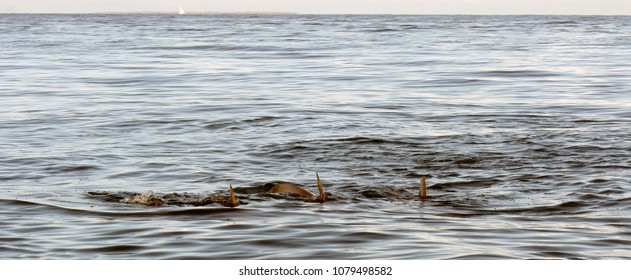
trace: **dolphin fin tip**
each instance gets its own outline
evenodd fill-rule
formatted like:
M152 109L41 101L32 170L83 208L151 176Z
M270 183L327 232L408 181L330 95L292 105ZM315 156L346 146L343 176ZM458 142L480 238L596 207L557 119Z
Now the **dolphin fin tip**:
M235 207L239 205L239 202L235 195L234 190L232 185L230 185L230 198L228 202L228 206L231 207Z

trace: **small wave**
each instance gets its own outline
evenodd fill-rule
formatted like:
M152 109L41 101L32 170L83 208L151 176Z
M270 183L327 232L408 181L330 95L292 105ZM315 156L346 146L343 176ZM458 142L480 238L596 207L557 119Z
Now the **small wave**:
M565 259L573 259L575 260L584 259L584 257L580 255L568 252L565 251L561 246L543 245L528 245L526 246L520 246L519 250L529 251L534 252L535 255L541 258Z
M610 150L614 151L619 150L618 148L606 147L597 146L593 145L581 144L583 145L571 145L563 147L562 148L562 149L574 152L578 152L582 153L589 152L598 152Z
M481 180L458 181L453 182L439 183L432 186L433 189L442 190L448 190L460 188L472 188L489 187L496 184L503 182L502 180L496 179L483 179Z
M631 246L631 240L611 239L599 239L601 240L597 240L593 241L593 242L602 246L602 245L607 246L615 246L620 245L627 246Z
M224 51L243 50L249 47L239 46L232 46L210 45L199 45L177 46L168 46L157 46L137 47L131 49L144 50L153 50L157 51L162 50L177 50L181 51L192 50L226 50Z
M358 136L354 136L356 137L350 137L331 139L326 140L329 142L349 142L359 144L410 144L410 143L400 139L395 139L391 138L389 139L374 137Z
M136 252L142 251L146 249L146 247L145 246L135 245L107 245L109 246L94 247L77 249L77 251L85 253L101 253L99 254L105 253L109 254L113 253Z
M484 254L481 253L477 254L469 254L461 255L449 258L447 259L454 260L489 260L510 259L514 259L509 256L493 254Z
M578 22L570 20L566 20L564 21L552 21L546 22L543 24L552 25L575 25L579 24Z
M427 81L427 85L430 85L434 87L452 87L456 85L463 85L468 84L466 85L475 84L481 84L489 82L483 79L467 78L442 78L440 79L435 79Z
M217 121L213 121L212 123L205 125L204 126L205 129L212 130L217 130L232 126L236 124L237 122L229 120L221 120Z
M144 119L133 119L123 120L107 125L110 126L120 128L139 127L150 126L163 125L167 125L180 126L184 124L188 124L198 121L194 119L180 119L158 118L146 118Z
M65 173L82 172L91 171L100 169L100 167L92 165L72 165L68 166L61 166L49 167L45 169L48 171L54 173Z
M210 207L180 208L167 207L153 208L145 208L139 212L137 208L131 209L125 209L117 208L116 211L104 211L92 209L80 209L54 205L40 202L11 199L0 199L0 204L4 208L15 207L20 208L18 211L22 213L26 212L40 213L61 212L70 215L77 216L90 215L112 217L133 217L170 216L194 216L219 215L227 213L231 213L247 211L252 211L244 208Z
M407 24L403 24L405 25L400 25L400 28L405 29L419 29L419 26L417 25Z
M303 49L293 49L285 47L265 46L240 45L220 44L205 44L203 45L194 45L172 46L165 45L163 46L156 46L136 47L131 50L147 50L162 51L160 50L168 51L172 50L179 51L226 51L228 52L233 51L256 52L275 52L284 50L285 51L300 51Z
M405 200L414 199L418 197L418 193L413 193L403 188L398 188L391 186L386 186L382 187L362 187L364 188L356 187L346 187L344 190L347 192L356 194L358 195L354 195L353 199L360 197L366 199L393 200Z
M602 200L603 202L599 206L613 208L617 208L621 209L625 211L631 210L631 197L625 197L627 198L623 198L611 200Z
M376 33L391 32L402 31L398 29L386 28L379 28L377 29L370 29L365 31L367 32Z
M238 129L245 125L246 126L256 126L267 125L272 126L276 124L280 120L284 117L268 116L260 116L262 117L257 117L240 120L226 119L217 120L205 125L204 124L204 128L211 130L219 130L227 128L234 129Z
M625 188L618 186L614 187L613 187L605 189L600 191L599 194L604 195L622 195L628 192L627 191Z
M197 28L168 28L167 31L172 32L198 32L209 31L209 29Z
M590 201L568 201L566 202L562 202L558 204L552 205L537 206L525 208L516 208L491 211L489 212L502 213L519 213L523 214L544 215L576 215L590 212L586 208L593 206L598 203Z

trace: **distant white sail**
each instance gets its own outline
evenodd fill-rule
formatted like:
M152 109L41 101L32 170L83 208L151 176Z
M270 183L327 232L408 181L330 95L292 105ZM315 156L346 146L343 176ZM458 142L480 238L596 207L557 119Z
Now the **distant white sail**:
M187 13L180 7L179 8L179 14L182 15Z

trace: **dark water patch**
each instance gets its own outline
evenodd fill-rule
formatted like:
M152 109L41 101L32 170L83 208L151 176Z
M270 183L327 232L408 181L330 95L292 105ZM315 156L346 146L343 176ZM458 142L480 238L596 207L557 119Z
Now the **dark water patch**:
M611 150L618 151L619 149L620 148L612 147L605 147L593 145L569 145L571 146L566 146L562 148L564 149L573 152L597 152Z
M606 207L617 208L624 211L631 210L631 197L625 197L627 198L614 199L608 198L607 200L603 200L601 204L602 207Z
M403 144L412 144L402 139L388 139L373 137L367 137L361 136L359 137L353 137L333 139L328 139L324 141L331 142L351 143L356 144L363 144L367 145L372 144L396 144L394 145Z
M409 24L404 24L399 26L400 28L408 30L413 29L419 29L421 28L417 25Z
M559 21L549 21L544 23L544 24L549 25L575 25L579 24L579 22L571 20L561 20Z
M524 208L517 208L503 209L488 211L490 210L485 210L485 212L498 214L507 213L516 213L538 215L578 215L592 212L588 209L598 205L598 202L590 201L568 201L553 205L535 206Z
M411 199L415 197L413 194L404 189L400 189L392 186L385 186L383 187L368 187L370 188L362 187L352 187L343 189L351 193L355 193L361 195L361 197L369 199L381 199L392 200Z
M69 173L78 172L95 171L100 169L100 167L92 165L75 165L73 166L63 166L47 167L46 170L53 173Z
M29 240L27 238L19 237L0 237L0 242L14 243L15 242L24 242Z
M470 215L474 216L494 214L492 210L484 210L487 205L489 204L488 197L479 194L449 192L445 193L441 193L430 195L428 195L426 200L420 200L421 203L425 205L430 205L434 207L438 207L441 209L451 209L448 211L449 215L454 214L449 211L455 211L457 214L464 213L464 215ZM428 188L428 193L433 193ZM416 196L414 200L419 199Z
M194 231L193 232L189 231L184 231L178 230L180 231L146 231L142 233L142 238L150 239L159 238L183 238L189 235L194 234L200 234L200 232Z
M460 86L477 84L478 85L484 84L489 82L487 80L472 78L443 78L439 79L436 79L430 80L426 82L426 85L430 87L455 87Z
M388 28L376 28L374 29L369 29L365 30L365 32L374 33L378 33L391 32L402 31L398 29Z
M345 238L356 239L364 240L364 242L373 242L379 240L389 239L394 237L395 235L391 234L376 232L356 232L352 233L348 233L343 235Z
M327 24L319 22L307 22L303 23L304 25L313 26L322 26L327 25Z
M459 181L454 182L436 183L438 184L428 185L428 189L432 189L436 190L447 191L455 189L466 188L487 188L492 186L503 182L502 180L496 179L483 179L481 180Z
M597 169L631 169L631 166L627 165L591 165L590 167Z
M0 175L0 181L4 181L23 180L40 180L46 178L46 176L38 175L27 175L15 173L16 174L6 174Z
M473 165L479 163L481 160L479 158L471 157L463 157L465 158L455 159L454 162L455 164L460 165Z
M575 254L570 252L556 251L542 251L544 252L540 252L534 253L535 256L543 258L563 259L578 260L582 260L586 259L586 258L579 254Z
M199 28L169 28L165 31L170 32L204 32L212 30L213 29Z
M597 179L593 179L588 182L591 184L602 184L607 183L610 181L606 179L596 178Z
M256 127L260 126L273 127L286 118L282 117L272 116L262 116L258 117L248 118L242 120L226 119L218 120L204 126L204 128L211 130L215 130L228 129L232 130L239 129L243 129L249 127Z
M244 123L252 124L256 124L267 123L273 121L277 121L282 119L286 119L284 117L272 116L262 116L258 117L250 118L243 120Z
M280 51L293 51L297 52L305 50L301 48L282 47L278 47L271 45L255 45L257 46L249 45L225 44L204 44L202 45L189 45L175 46L171 45L139 47L133 48L131 50L150 51L193 51L203 53L211 51L226 52L241 52L264 53L272 53ZM169 58L169 56L165 56L165 58Z
M515 174L510 177L510 181L527 182L535 182L546 181L552 179L554 179L555 175L551 175L543 174L544 175L536 174ZM538 189L535 188L531 189L527 189L521 190L525 192L530 192L532 191L537 192L541 190L542 189Z
M512 259L511 257L502 255L494 254L485 254L481 253L479 254L470 254L452 257L447 259L456 260L495 260Z
M135 253L146 249L146 246L132 245L107 245L109 246L104 246L87 248L83 248L77 249L78 251L88 253L110 254L123 253Z
M217 130L230 127L236 124L236 123L237 122L225 120L227 121L216 121L210 124L205 125L204 128L208 129L209 130Z
M605 195L622 195L627 193L627 191L625 188L618 186L614 186L616 187L612 187L601 190L598 194Z
M164 125L179 126L187 124L192 124L198 121L194 119L175 119L163 118L153 117L155 118L134 119L118 121L118 122L111 124L107 124L108 127L125 128L141 127L162 126Z
M153 85L153 80L160 80L159 76L154 79L147 79L146 77L128 78L99 78L91 77L93 78L86 79L85 82L90 84L99 85L105 85L113 87L129 87L142 86L149 85L149 86Z
M306 241L295 240L289 239L268 238L260 239L242 241L246 244L257 247L276 248L297 248L304 247L309 243Z
M438 214L438 216L451 218L455 218L462 219L479 217L480 216L487 215L487 213L481 212L446 212Z
M579 195L578 199L583 200L600 200L607 199L607 197L606 196L602 196L595 194L584 194L580 196Z
M571 122L582 124L600 124L607 125L611 123L613 121L608 120L604 121L606 120L587 119L577 119L579 120L574 120Z
M597 244L600 246L606 246L617 247L618 245L627 246L631 246L631 240L613 239L601 239L597 240L594 240L593 243Z

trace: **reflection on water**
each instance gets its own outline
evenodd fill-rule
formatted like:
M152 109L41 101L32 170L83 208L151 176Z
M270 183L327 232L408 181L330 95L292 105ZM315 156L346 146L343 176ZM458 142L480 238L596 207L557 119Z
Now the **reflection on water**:
M388 16L220 15L6 15L0 18L0 30L6 39L0 46L0 97L0 242L0 258L105 259L441 259L552 258L585 259L629 258L631 136L627 130L631 119L630 91L628 17L494 16ZM328 201L318 204L290 194L268 193L271 182L292 182L318 194L314 173L321 174ZM230 184L234 186L240 207L223 208ZM429 198L418 199L420 177L427 176Z

